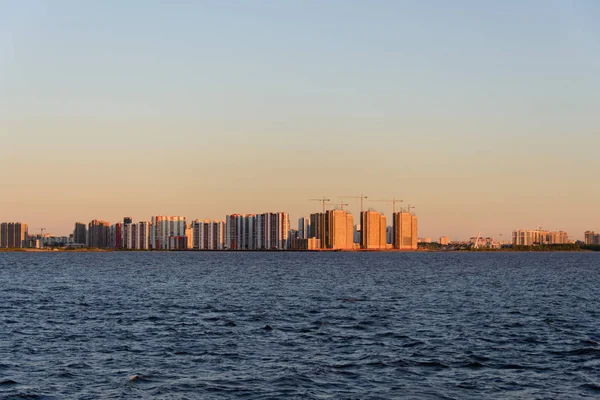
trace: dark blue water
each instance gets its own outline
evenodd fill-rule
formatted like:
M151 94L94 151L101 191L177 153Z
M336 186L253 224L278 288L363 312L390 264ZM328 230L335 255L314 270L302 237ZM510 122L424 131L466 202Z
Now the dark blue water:
M90 253L68 254L0 253L0 399L23 398L57 399L138 398L298 398L539 399L600 397L600 254L586 253L503 254L297 253Z

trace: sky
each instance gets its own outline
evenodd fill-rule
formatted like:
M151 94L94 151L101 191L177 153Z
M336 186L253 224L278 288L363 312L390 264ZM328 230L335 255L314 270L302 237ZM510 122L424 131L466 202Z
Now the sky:
M400 198L419 216L419 236L460 240L481 234L507 240L515 228L566 230L574 240L582 238L584 230L600 230L600 2L593 0L561 1L383 1L315 0L293 1L68 1L0 0L0 220L28 222L31 232L43 228L59 236L72 232L74 222L101 219L116 222L127 216L146 221L153 215L182 215L192 219L222 219L230 213L289 212L294 226L298 217L322 210L320 203L308 200L326 195L334 203L345 201L357 219L360 201L342 196L367 195L365 207L383 211L391 222L391 204L372 200Z

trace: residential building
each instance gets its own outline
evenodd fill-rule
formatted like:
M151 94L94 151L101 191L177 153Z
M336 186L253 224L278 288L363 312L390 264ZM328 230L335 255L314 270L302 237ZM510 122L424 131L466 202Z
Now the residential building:
M253 232L248 232L254 229L255 226L254 221L254 215L231 214L233 215L227 215L225 219L225 248L231 250L236 250L253 249L255 244L249 242L254 240Z
M363 211L361 214L361 248L373 250L378 249L386 249L386 217L382 213L375 211Z
M221 221L215 221L205 220L203 221L197 220L192 223L193 235L193 243L192 245L194 249L205 250L221 250L224 248L224 244L225 222Z
M393 215L393 228L394 232L393 245L393 249L404 250L416 250L418 246L418 224L416 215L409 212L398 212Z
M111 228L109 222L98 220L92 220L88 225L88 236L87 243L88 247L93 248L105 248L112 247L110 242L111 232Z
M513 232L512 244L518 246L534 246L541 245L564 244L569 243L568 233L563 231L551 231L540 229L529 230L519 229L514 231Z
M386 229L386 243L392 245L393 243L393 227L391 226L387 226Z
M276 213L251 214L245 215L235 214L226 216L225 225L225 241L227 249L240 250L280 250L287 249L289 244L288 238L290 226L289 221L289 214L282 212Z
M87 232L86 223L76 222L75 225L73 233L73 243L81 245L85 245L87 240Z
M309 238L313 238L318 240L319 248L326 248L326 214L322 213L315 213L310 215ZM317 242L313 241L312 243L313 245Z
M354 241L353 232L354 222L352 214L344 210L327 210L325 214L321 213L310 214L310 239L317 239L306 243L306 247L313 247L317 245L322 249L352 249L354 246Z
M584 235L584 243L587 245L600 245L600 233L597 233L593 231L586 231Z
M360 224L356 224L354 227L354 233L353 235L354 243L360 244L361 240L361 226Z
M439 244L444 246L449 245L450 242L448 237L446 236L441 236L439 239Z
M296 229L289 229L287 249L293 250L297 250L299 247L299 240L301 240L299 236L299 231Z
M0 224L0 248L7 248L8 246L8 223L5 222Z
M23 223L17 222L5 222L0 224L0 248L21 248L28 246L29 233L28 235L28 225Z
M151 222L146 221L141 221L137 225L136 249L145 250L150 250Z
M186 249L193 249L193 232L194 232L192 224L187 224L186 227L186 234L185 232L186 240Z
M352 214L344 210L326 210L326 232L325 236L326 244L326 248L331 249L337 249L346 250L353 249L354 245L353 229L354 225L354 220Z
M308 239L310 236L310 218L306 217L300 217L298 221L298 238L301 239Z
M172 249L171 244L176 244L179 249L181 243L181 239L170 241L170 237L178 238L182 237L186 238L186 221L185 217L179 216L153 216L151 223L151 235L150 244L152 249L159 250L165 250Z

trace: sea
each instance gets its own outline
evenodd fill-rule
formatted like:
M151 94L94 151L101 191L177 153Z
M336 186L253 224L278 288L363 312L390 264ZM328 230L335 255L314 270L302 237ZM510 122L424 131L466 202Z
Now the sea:
M138 252L56 253L0 253L0 399L533 399L567 399L600 398L600 253L441 253L183 252Z

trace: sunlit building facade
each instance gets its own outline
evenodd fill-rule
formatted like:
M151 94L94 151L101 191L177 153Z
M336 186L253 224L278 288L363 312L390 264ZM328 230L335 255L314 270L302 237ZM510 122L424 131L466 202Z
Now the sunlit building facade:
M518 230L513 231L512 240L513 245L518 246L535 246L542 245L565 244L569 243L568 233L563 231L551 231L539 229L531 230L518 229Z
M386 238L386 218L382 213L375 211L365 211L361 213L361 249L376 250L385 249L387 241Z
M393 229L394 233L393 242L393 248L399 250L416 250L418 247L418 224L416 215L409 212L398 212L393 215Z

